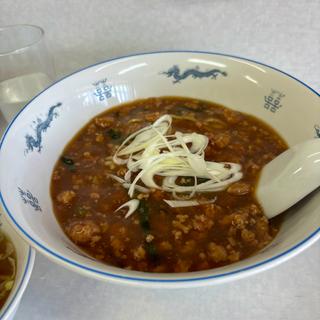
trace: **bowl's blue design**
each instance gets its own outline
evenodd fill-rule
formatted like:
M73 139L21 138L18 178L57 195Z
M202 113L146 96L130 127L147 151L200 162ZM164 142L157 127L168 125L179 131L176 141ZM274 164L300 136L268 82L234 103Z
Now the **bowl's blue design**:
M93 94L94 94L94 96L98 98L99 101L103 101L107 99L111 98L112 94L112 87L111 85L107 83L107 78L106 78L104 79L103 79L93 83L93 87L94 85L96 88Z
M316 137L320 138L320 125L316 125L314 126L316 133Z
M27 204L31 205L34 209L35 211L39 211L42 212L42 210L39 204L39 202L37 198L28 190L25 191L18 187L18 190L22 200L25 204Z
M199 65L194 68L190 69L186 69L186 70L182 72L177 64L165 71L160 74L166 74L168 78L172 77L174 78L173 83L179 83L190 76L195 79L197 78L201 79L202 78L207 78L216 79L218 75L227 76L227 73L218 69L214 69L203 71L200 70Z
M31 152L34 150L38 150L36 151L41 152L42 146L42 136L44 132L46 132L54 118L58 117L58 114L56 110L58 108L63 104L59 102L55 105L51 106L45 119L43 121L41 118L37 118L37 120L33 122L35 125L34 132L35 130L35 136L29 135L28 133L25 137L26 141L26 146L25 153Z
M285 96L285 94L284 93L274 89L271 89L271 91L268 96L265 96L264 99L264 108L272 112L273 113L277 112L282 106L280 103L281 103L281 101Z

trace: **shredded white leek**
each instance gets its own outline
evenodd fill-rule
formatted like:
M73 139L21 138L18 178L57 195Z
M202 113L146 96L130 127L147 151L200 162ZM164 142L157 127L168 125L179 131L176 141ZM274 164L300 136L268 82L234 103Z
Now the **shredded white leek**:
M116 212L125 207L128 207L129 209L124 217L127 218L133 214L136 210L138 208L140 201L136 199L132 199L123 204L118 208L114 211Z
M233 163L205 161L205 150L208 144L208 139L205 135L194 133L186 133L176 132L170 135L172 119L171 115L164 115L157 120L151 125L141 129L129 136L120 146L113 157L114 164L122 165L126 164L127 170L123 178L109 173L110 177L120 183L124 188L128 189L128 194L132 198L136 190L145 193L150 192L150 189L157 189L172 193L174 198L179 199L178 193L189 199L193 197L195 193L214 192L225 190L231 184L242 178L241 165ZM188 200L163 200L170 206L174 208L196 206L215 202L216 198L208 201ZM140 201L136 199L132 199L120 206L116 211L126 207L129 208L124 218L127 218L135 212L139 206ZM183 185L177 181L186 177L193 177L193 185ZM161 177L161 184L156 183L154 179L156 176ZM141 180L144 186L137 184ZM199 183L198 179L202 179L205 181Z
M151 125L141 129L131 135L122 143L113 157L113 161L117 164L121 165L126 164L128 170L123 179L113 175L109 175L120 182L128 191L129 196L133 197L134 191L144 188L146 190L153 188L172 193L176 198L179 193L187 194L191 197L196 193L221 191L225 189L232 183L236 182L242 178L241 165L233 163L220 163L205 160L205 150L208 144L208 139L205 135L194 133L185 133L177 132L170 134L172 119L171 115L164 115L157 120ZM190 186L185 186L177 183L177 180L183 177L194 177L194 184ZM157 184L153 179L157 176L162 177L161 184ZM206 181L201 183L196 182L200 178ZM141 180L145 187L138 185ZM132 181L132 174L136 175Z
M174 208L185 207L196 206L213 203L217 200L216 199L215 197L214 199L207 201L188 200L164 200L169 206Z
M121 183L124 188L129 189L130 185L130 184L127 183L126 180L123 179L117 176L112 174L108 174L108 176L112 178L116 181L120 183ZM144 187L137 185L135 187L136 190L141 192L146 193L150 192L150 190Z

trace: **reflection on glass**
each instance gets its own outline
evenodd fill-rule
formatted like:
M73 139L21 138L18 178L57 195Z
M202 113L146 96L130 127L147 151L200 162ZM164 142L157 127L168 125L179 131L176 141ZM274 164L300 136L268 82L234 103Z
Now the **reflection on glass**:
M54 80L55 76L54 68L46 47L44 40L44 32L40 27L29 25L14 25L0 28L0 108L6 120L9 122L15 115L29 100L46 87Z

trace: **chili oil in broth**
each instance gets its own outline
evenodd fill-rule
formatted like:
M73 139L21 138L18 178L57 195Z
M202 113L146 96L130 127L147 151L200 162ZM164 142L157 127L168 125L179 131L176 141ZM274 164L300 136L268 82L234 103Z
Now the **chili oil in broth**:
M188 98L168 97L138 100L112 108L92 119L66 146L53 171L51 185L51 193L55 215L63 230L72 241L90 255L108 264L128 269L151 272L182 272L203 270L223 266L243 259L255 253L270 243L279 230L281 219L277 218L268 221L254 196L254 192L261 168L275 157L287 149L287 144L271 127L255 117L210 102ZM128 218L124 219L125 209L114 212L118 207L129 200L128 191L119 183L110 178L109 173L123 178L127 167L117 165L112 161L112 157L123 140L132 133L152 123L164 114L172 115L172 132L179 131L185 133L194 132L206 135L209 139L209 144L205 151L205 159L209 161L238 163L242 166L243 178L221 192L197 194L196 199L204 200L217 199L214 203L201 205L196 207L172 208L162 200L172 198L171 194L158 190L153 190L148 194L135 192L135 198L140 199L140 205L137 211ZM186 185L193 183L192 178L185 178L179 182Z

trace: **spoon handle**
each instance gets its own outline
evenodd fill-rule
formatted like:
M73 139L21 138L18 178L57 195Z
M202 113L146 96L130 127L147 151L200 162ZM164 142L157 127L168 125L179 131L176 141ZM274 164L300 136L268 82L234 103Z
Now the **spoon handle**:
M274 159L263 168L257 185L256 194L257 199L264 210L266 216L269 219L285 211L315 189L320 186L320 139L314 139L299 144L292 147L287 150Z

